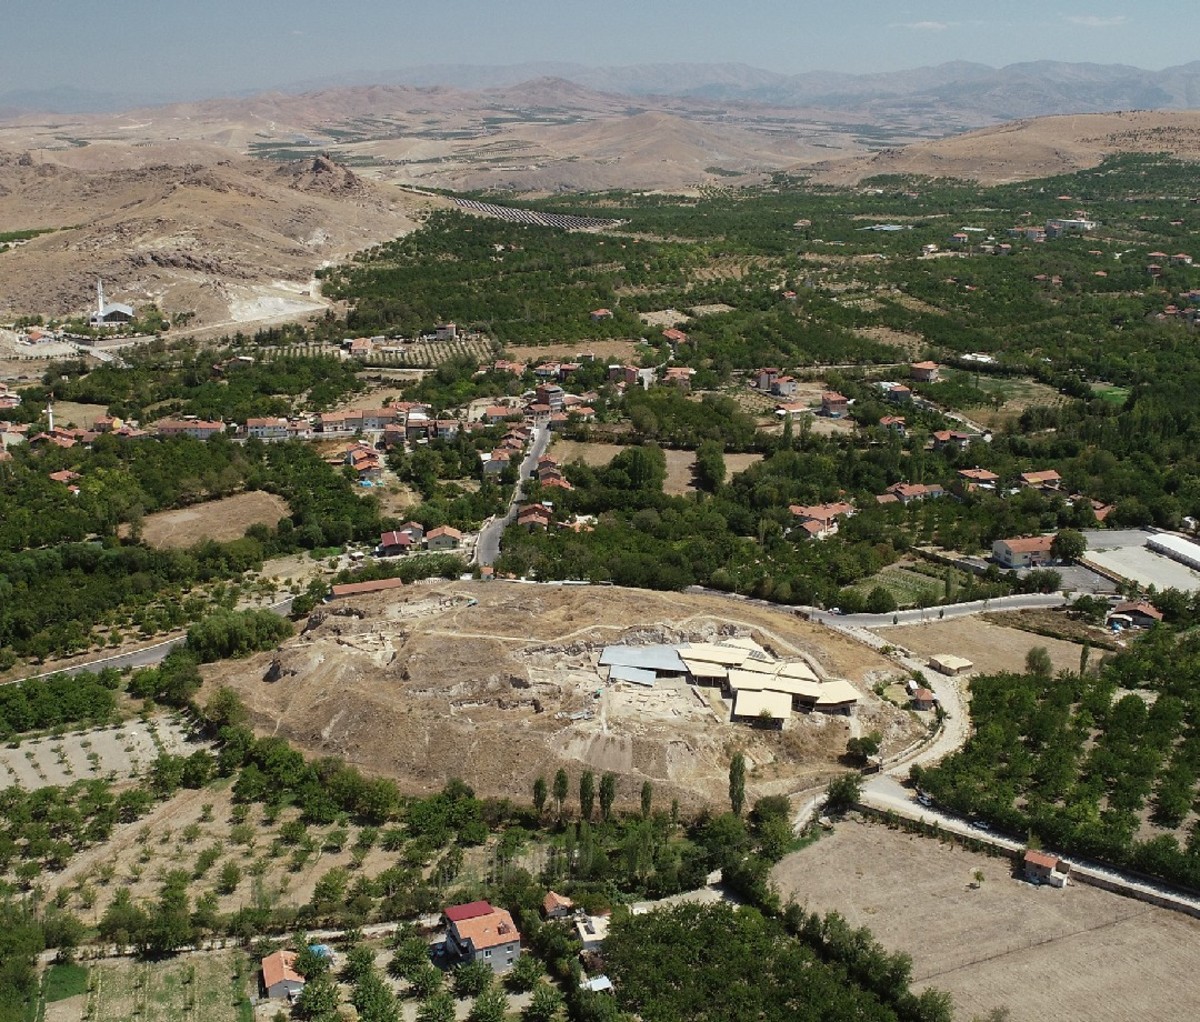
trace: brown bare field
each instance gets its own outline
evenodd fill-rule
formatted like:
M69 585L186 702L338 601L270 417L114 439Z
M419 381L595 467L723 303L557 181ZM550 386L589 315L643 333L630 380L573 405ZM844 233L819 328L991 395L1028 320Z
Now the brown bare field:
M961 1021L1007 1007L1011 1022L1124 1022L1192 1017L1200 958L1200 921L1080 884L1060 890L1033 886L1012 877L1012 863L876 824L845 822L816 843L783 859L772 874L782 893L818 912L838 911L854 926L868 926L884 947L912 954L914 987L934 986L952 994ZM971 887L976 869L985 875L977 890Z
M853 332L863 337L880 343L893 345L900 348L910 357L916 357L922 352L927 343L921 336L883 326L869 326L855 329Z
M107 407L103 405L78 403L66 401L55 401L53 407L56 424L65 425L73 424L77 428L89 430L96 420L106 415Z
M667 465L667 475L664 484L664 492L671 495L681 495L695 491L694 479L695 451L665 450ZM758 453L727 453L724 457L728 478L762 460L763 455Z
M575 441L555 440L550 453L561 463L568 463L578 459L588 466L597 467L606 465L625 448L621 445L598 443L583 443Z
M1008 671L1023 672L1026 654L1031 648L1039 646L1046 648L1056 671L1065 669L1078 670L1081 645L1033 634L1022 630L1000 626L976 616L949 621L940 621L927 624L876 629L877 634L925 658L945 652L965 657L974 663L977 673L988 673Z
M1200 157L1200 112L1158 110L1042 117L1020 120L963 134L819 165L814 179L826 184L851 185L866 177L882 174L899 174L975 180L983 184L997 184L1070 173L1095 166L1114 152L1168 153L1180 159L1194 160Z
M640 344L638 340L597 340L581 341L571 344L556 344L525 346L513 346L505 349L512 360L537 363L553 359L570 360L579 355L593 355L598 359L612 360L624 363L632 360Z
M252 491L186 508L153 514L144 519L143 538L147 544L161 548L183 548L205 539L227 541L241 537L250 525L261 523L273 526L279 519L288 514L287 504L281 497L261 491Z
M720 803L726 796L728 763L733 747L742 747L751 765L751 794L792 794L829 775L851 732L848 719L815 714L798 716L783 732L765 732L728 723L727 707L713 704L709 691L662 685L650 691L603 683L596 662L603 645L618 641L683 641L746 633L782 655L808 654L826 675L849 678L863 691L862 719L885 732L886 748L902 749L920 730L908 714L881 702L868 691L874 682L895 674L894 664L862 645L789 613L716 596L648 592L609 587L566 587L490 583L438 582L321 607L301 633L270 654L206 669L205 688L227 683L241 693L257 731L283 735L310 754L338 756L366 771L395 777L406 792L436 791L450 776L461 776L483 794L526 799L536 777L588 767L619 774L621 797L631 800L647 778L665 799L678 798L684 806ZM282 674L275 683L262 680L272 658L279 658Z

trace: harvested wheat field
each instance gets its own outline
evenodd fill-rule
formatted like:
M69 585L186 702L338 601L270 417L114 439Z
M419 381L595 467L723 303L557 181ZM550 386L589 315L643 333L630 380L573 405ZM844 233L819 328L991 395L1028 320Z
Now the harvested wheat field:
M323 605L311 616L302 632L272 653L207 669L205 688L228 683L242 695L257 731L283 735L311 754L339 756L369 772L395 777L404 790L417 793L439 789L450 777L461 776L482 794L527 799L535 779L565 767L573 774L584 767L621 774L620 795L632 801L645 779L654 781L656 796L692 807L725 801L729 758L740 747L750 763L749 795L792 794L829 778L854 727L884 732L886 749L901 749L920 732L910 716L871 695L870 685L895 671L892 663L860 644L787 613L716 596L661 593L602 587L435 582ZM782 732L729 724L728 707L716 690L663 681L653 688L605 683L596 663L605 644L693 641L748 634L780 656L804 656L825 676L846 678L859 685L862 701L858 719L799 713Z
M184 548L203 540L227 541L241 537L250 526L258 523L273 526L288 513L287 503L278 496L261 491L253 491L176 510L157 513L146 517L143 526L143 538L147 544L160 548Z
M1010 859L989 857L878 824L846 822L812 845L783 859L772 874L782 893L818 912L839 911L853 926L867 926L886 948L912 954L914 987L933 986L947 991L954 997L957 1018L966 1021L1006 1007L1011 1022L1127 1022L1194 1017L1200 956L1200 920L1079 884L1059 891L1013 879Z
M1049 653L1055 670L1078 670L1081 645L991 623L977 616L918 625L873 629L882 637L924 658L947 652L973 661L977 674L1009 671L1024 672L1026 655L1032 647L1044 647Z

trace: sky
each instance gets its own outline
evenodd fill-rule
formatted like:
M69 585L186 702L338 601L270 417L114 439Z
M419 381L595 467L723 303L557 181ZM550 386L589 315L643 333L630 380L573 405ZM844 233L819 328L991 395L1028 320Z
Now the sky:
M509 65L547 60L603 66L645 63L736 62L784 73L829 70L861 72L900 70L961 59L994 65L1041 59L1127 64L1155 70L1200 58L1200 5L1191 0L847 0L439 0L106 0L6 0L0 44L0 93L65 86L163 100L233 94L317 79L433 64Z

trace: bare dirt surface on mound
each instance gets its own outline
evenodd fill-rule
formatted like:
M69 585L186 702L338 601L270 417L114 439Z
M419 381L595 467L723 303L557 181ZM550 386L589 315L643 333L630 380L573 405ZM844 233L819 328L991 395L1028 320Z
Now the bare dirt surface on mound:
M657 799L679 798L684 807L725 802L729 759L738 748L747 756L749 796L793 793L826 782L851 735L877 728L884 733L884 751L896 751L910 743L921 731L910 715L881 702L870 693L870 684L897 671L889 661L853 641L786 613L715 596L649 592L608 587L572 587L444 582L326 604L313 613L301 633L273 653L208 669L205 690L228 683L242 695L258 732L283 735L310 754L339 756L369 772L396 777L404 790L417 793L439 789L449 777L461 776L481 794L528 799L534 780L565 766L574 778L584 768L618 773L621 800L634 801L644 779L653 781ZM797 714L782 733L729 724L728 706L716 690L662 681L652 689L604 682L596 664L604 644L709 640L746 634L779 656L805 656L827 676L848 678L861 689L858 718Z

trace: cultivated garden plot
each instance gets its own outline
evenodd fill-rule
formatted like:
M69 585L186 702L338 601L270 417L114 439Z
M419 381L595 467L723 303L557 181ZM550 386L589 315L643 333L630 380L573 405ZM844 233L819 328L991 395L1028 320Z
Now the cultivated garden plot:
M117 725L66 734L31 739L0 749L0 788L16 785L28 790L49 786L69 785L78 781L108 778L125 779L143 774L161 753L186 756L208 744L191 739L189 728L171 716L158 716L146 720L131 719Z
M90 969L84 1017L95 1022L115 1022L136 1018L147 1022L189 1022L196 1019L205 1022L235 1022L245 1016L238 1009L251 983L249 962L241 951L187 955L173 960L150 962L121 959L96 964Z

